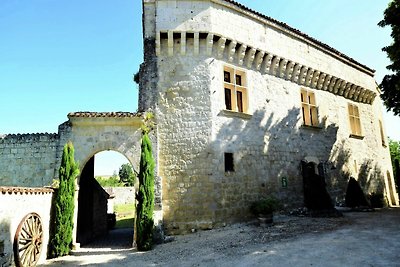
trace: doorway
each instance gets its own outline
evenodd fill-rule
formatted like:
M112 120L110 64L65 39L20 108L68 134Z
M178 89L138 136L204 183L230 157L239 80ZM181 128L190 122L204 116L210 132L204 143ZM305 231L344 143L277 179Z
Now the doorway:
M132 168L130 163L122 154L112 151L105 151L96 154L89 159L83 168L80 176L79 183L77 222L77 230L76 239L82 248L131 248L133 240L133 223L135 199L135 192L134 187L125 187L119 176L119 172L122 165L128 165ZM123 215L125 216L129 214L132 224L126 223L120 228L118 215L115 210L118 205L115 200L123 198L126 202L125 209L131 209Z

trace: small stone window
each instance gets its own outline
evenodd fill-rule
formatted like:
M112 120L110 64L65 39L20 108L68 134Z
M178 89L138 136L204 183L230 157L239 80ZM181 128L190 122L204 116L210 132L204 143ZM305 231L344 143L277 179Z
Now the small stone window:
M225 172L234 172L234 158L233 153L224 153L224 158Z
M246 72L230 67L224 67L224 87L225 109L228 110L243 113L247 113L248 109L248 103L246 81Z
M348 106L349 119L351 131L351 135L362 137L361 127L359 110L357 106L349 103Z
M316 103L315 99L315 95L313 92L303 89L301 91L302 115L303 117L303 124L307 126L318 126L318 115Z

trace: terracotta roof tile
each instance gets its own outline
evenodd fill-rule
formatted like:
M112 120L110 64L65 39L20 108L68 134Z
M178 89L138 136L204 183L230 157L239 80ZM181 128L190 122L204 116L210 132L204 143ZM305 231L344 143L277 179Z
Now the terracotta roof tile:
M244 10L252 13L277 25L282 27L316 44L345 59L367 70L373 74L376 70L372 69L365 65L360 63L354 59L342 53L328 45L304 33L299 30L292 27L287 24L260 13L247 7L240 3L236 1L230 0L222 0L224 1L232 4Z
M0 187L0 193L5 194L44 194L53 193L54 191L54 189L47 187L34 188L32 187L13 187L4 186Z
M68 118L76 117L87 118L99 118L103 117L110 118L124 118L139 117L143 114L140 113L124 112L72 112L68 114Z
M18 140L27 139L33 139L43 137L47 137L54 138L54 139L58 138L58 134L54 133L49 133L45 132L47 133L35 133L17 134L6 134L0 135L0 139L5 139L3 140L12 139L20 139Z

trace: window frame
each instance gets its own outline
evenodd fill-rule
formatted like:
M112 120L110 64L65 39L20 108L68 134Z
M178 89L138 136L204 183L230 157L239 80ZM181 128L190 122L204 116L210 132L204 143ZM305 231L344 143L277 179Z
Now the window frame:
M363 133L361 125L361 117L359 109L357 105L356 104L348 103L348 115L350 130L350 137L361 138L363 137L362 133Z
M314 92L313 91L302 88L301 88L300 92L301 110L303 125L303 126L312 127L319 127L319 116L318 107L316 103L316 97Z
M231 112L247 114L249 113L249 100L248 96L247 75L246 71L229 65L224 65L223 70L223 84L224 110ZM228 89L230 92L230 97L227 96ZM225 78L229 76L229 80Z

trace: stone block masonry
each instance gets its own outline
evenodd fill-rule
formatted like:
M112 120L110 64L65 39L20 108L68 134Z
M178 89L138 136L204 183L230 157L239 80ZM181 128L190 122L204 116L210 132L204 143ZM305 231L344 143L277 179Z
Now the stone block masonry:
M366 193L384 192L390 204L398 204L398 198L394 188L390 158L386 138L379 133L382 119L382 104L373 76L375 71L332 48L280 22L251 10L231 0L186 1L145 0L144 5L144 49L145 61L140 70L140 107L144 110L150 109L156 112L158 143L158 171L163 183L163 212L165 228L170 233L183 233L195 228L204 229L247 218L249 202L273 193L287 207L303 205L303 183L301 171L301 161L313 162L317 173L323 176L332 197L338 203L343 201L349 176L356 177ZM361 131L355 137L349 111L349 105L357 107L356 115ZM305 120L308 104L313 104L313 125ZM227 170L226 153L233 159ZM308 92L307 99L300 100L304 89Z
M55 134L42 133L44 134L29 134L7 135L0 138L0 186L31 186L38 187L50 185L55 176L56 166L56 153L59 142L59 136Z

